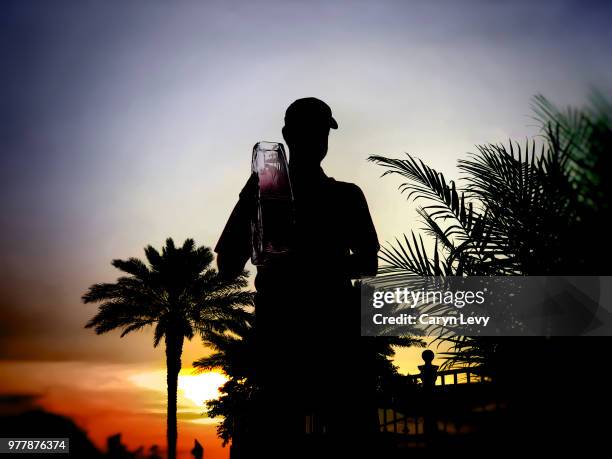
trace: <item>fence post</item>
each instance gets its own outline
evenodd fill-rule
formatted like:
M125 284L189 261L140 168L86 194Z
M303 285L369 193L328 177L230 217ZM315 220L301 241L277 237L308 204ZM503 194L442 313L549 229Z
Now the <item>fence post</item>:
M422 354L424 364L419 366L420 373L423 391L423 432L427 440L431 439L437 431L436 418L436 409L433 391L437 377L438 366L432 364L435 355L433 351L429 350L425 350Z
M422 358L425 364L418 366L420 372L422 385L425 390L431 390L435 385L437 377L437 373L439 366L434 365L431 363L433 360L435 355L433 351L429 350L425 350L422 354Z

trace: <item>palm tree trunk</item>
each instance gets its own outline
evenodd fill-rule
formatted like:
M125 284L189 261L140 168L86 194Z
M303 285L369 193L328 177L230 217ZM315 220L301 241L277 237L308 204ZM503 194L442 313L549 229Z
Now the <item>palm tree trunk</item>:
M167 455L168 459L176 459L177 435L178 437L177 424L177 395L178 377L181 367L181 359L183 340L183 336L176 336L166 335L165 339L166 345L167 384Z

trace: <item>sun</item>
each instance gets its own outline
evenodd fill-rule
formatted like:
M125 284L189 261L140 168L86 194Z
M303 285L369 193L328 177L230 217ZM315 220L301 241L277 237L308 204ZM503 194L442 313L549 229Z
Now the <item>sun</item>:
M223 374L216 371L205 372L200 374L193 374L193 368L182 369L178 379L178 395L180 399L201 409L205 402L218 398L220 394L218 389L229 379ZM147 372L140 372L129 377L130 381L137 386L158 392L160 395L166 393L166 371L161 369Z
M227 380L226 376L218 372L206 372L197 375L189 374L185 374L179 375L178 384L178 390L183 392L183 396L199 406L203 406L205 402L218 398L220 394L219 389Z

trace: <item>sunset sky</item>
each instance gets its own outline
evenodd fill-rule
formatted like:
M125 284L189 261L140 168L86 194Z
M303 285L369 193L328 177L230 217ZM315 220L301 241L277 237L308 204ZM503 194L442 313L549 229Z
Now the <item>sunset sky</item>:
M151 333L97 336L82 327L96 307L80 303L80 297L93 282L113 281L117 274L110 264L112 258L142 257L145 244L160 247L168 236L179 242L190 236L200 245L214 246L249 171L252 145L259 140L280 141L284 108L297 97L316 96L330 104L340 129L331 133L329 154L323 165L329 176L359 184L365 192L381 243L420 226L410 204L397 192L398 181L378 178L383 171L365 160L371 153L399 157L404 151L417 154L433 167L455 177L455 161L479 143L520 140L537 135L529 106L532 95L542 93L560 105L583 103L591 86L612 94L612 8L606 2L374 1L281 1L277 2L191 1L3 1L0 7L0 252L0 395L25 395L24 400L74 417L101 447L108 435L121 431L129 446L165 444L164 349L153 349ZM188 367L181 378L179 446L185 452L198 437L212 459L229 455L214 435L214 421L201 417L201 402L223 379L218 373L193 379ZM397 355L401 370L415 372L418 352L408 351ZM186 365L209 352L196 341L187 345L183 361Z

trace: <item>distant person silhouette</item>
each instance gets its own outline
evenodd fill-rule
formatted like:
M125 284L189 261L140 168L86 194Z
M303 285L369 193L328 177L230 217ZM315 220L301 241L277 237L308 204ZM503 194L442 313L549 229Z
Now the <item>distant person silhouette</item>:
M204 455L204 449L197 439L195 439L194 443L194 447L191 451L191 455L196 459L203 459Z
M282 133L289 150L289 169L294 197L295 222L290 253L257 268L255 309L258 356L256 369L263 396L260 421L255 434L266 454L270 454L273 441L281 449L296 447L304 436L306 415L316 415L317 429L333 442L355 434L357 417L350 412L357 410L358 401L352 398L350 385L358 367L359 325L359 301L350 279L376 274L379 243L363 192L357 185L335 180L324 173L321 164L327 153L330 129L339 128L329 106L319 99L310 97L296 100L287 108ZM242 271L252 251L250 222L256 209L257 176L250 176L215 248L220 277L234 278Z

